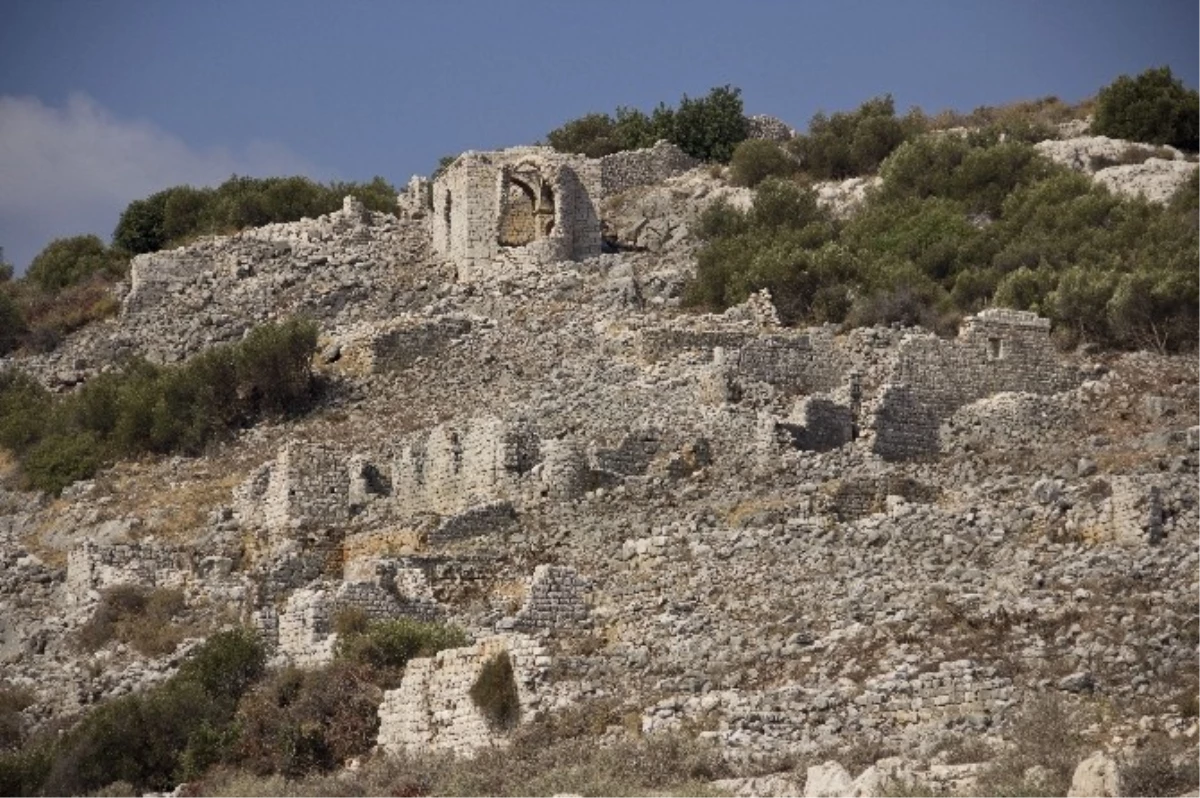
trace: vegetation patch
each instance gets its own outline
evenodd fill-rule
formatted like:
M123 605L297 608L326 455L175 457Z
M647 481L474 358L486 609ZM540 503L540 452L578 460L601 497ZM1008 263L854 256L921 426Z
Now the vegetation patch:
M369 620L361 610L351 608L341 611L335 619L334 628L339 635L335 655L338 659L373 669L375 682L386 688L398 686L404 668L412 658L432 656L441 650L466 646L469 642L466 634L458 627L437 623L427 623L408 618Z
M737 145L747 137L749 124L743 113L740 89L726 85L714 88L703 98L690 98L685 94L676 108L660 103L651 114L627 107L619 107L613 116L605 113L592 113L570 121L546 135L547 143L556 150L596 158L622 151L651 147L660 139L668 140L692 157L702 160L724 163L729 161Z
M179 620L185 609L183 592L178 589L158 588L150 589L133 585L118 585L105 590L91 617L80 629L78 634L80 643L85 650L94 652L114 640L129 645L144 656L155 657L173 652L188 630Z
M0 444L18 457L26 486L56 494L72 482L92 476L100 468L118 458L148 453L200 455L208 445L264 418L299 413L308 408L313 396L311 361L316 346L317 328L313 322L295 320L256 328L241 343L213 348L179 366L157 366L142 360L133 361L119 371L99 375L73 394L55 397L22 372L11 370L0 374Z
M505 651L494 655L485 662L469 692L472 702L484 715L490 727L496 730L508 730L516 726L520 717L519 697L510 655Z

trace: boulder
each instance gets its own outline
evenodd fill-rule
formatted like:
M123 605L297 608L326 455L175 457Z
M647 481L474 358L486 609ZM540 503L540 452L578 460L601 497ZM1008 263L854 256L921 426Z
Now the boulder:
M1119 769L1116 762L1110 757L1101 752L1096 752L1079 763L1074 773L1071 785L1067 794L1071 798L1086 796L1097 796L1102 798L1123 795Z
M854 788L853 780L848 771L837 762L832 760L820 765L809 767L807 771L804 793L805 798L834 798L851 795Z

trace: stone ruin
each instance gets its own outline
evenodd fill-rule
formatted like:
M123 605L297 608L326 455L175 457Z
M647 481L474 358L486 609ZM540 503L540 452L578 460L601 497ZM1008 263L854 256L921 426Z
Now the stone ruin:
M380 723L377 745L386 753L441 751L469 754L480 748L505 744L507 730L493 728L470 696L470 691L485 663L505 651L511 660L520 708L518 723L531 719L539 710L545 690L550 659L535 639L519 634L506 634L483 639L468 647L445 650L432 657L410 660L398 689L385 692L379 711Z
M520 147L488 152L466 151L430 182L414 178L399 197L398 208L401 218L428 219L434 250L456 264L460 281L471 281L488 273L498 259L534 266L564 261L579 261L601 254L603 242L599 206L605 197L636 187L656 183L696 166L698 162L668 142L660 141L654 147L610 155L599 159L561 153L547 147Z
M458 265L460 279L470 279L477 269L486 268L504 252L515 252L532 265L582 259L600 254L601 228L596 202L601 194L600 163L583 157L560 154L549 148L526 147L486 153L470 152L463 154L433 180L431 225L434 250Z

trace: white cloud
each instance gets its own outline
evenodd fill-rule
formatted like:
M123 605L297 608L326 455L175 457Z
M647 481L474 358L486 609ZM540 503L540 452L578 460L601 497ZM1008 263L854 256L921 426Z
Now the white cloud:
M234 173L255 175L318 174L318 170L283 146L267 142L244 142L236 153L223 148L200 150L149 122L119 118L85 94L72 94L62 108L51 107L32 97L0 96L0 242L6 258L20 269L52 238L92 232L107 240L126 204L174 184L216 185Z

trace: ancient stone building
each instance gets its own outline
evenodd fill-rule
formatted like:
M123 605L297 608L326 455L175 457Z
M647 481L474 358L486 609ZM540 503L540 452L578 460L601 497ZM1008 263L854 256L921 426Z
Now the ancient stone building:
M460 279L470 279L481 267L506 253L534 265L597 256L601 247L601 226L597 206L602 192L600 161L559 153L544 147L524 147L495 152L466 152L433 180L431 227L434 250L457 263Z

